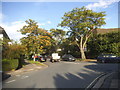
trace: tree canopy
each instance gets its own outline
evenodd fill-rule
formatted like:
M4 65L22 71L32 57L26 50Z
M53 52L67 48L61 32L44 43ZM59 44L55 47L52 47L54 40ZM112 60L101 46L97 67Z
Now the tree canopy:
M56 52L59 47L60 49L60 45L64 42L63 41L65 38L66 32L61 29L50 29L50 33L52 34L52 37L54 41L54 47Z
M23 26L23 28L19 30L21 33L21 34L26 35L25 37L21 38L21 42L26 48L26 53L27 55L34 54L38 54L39 53L40 54L45 52L46 48L46 47L51 45L51 35L48 31L41 28L38 28L40 27L36 24L38 23L33 20L30 19L25 21L27 25Z

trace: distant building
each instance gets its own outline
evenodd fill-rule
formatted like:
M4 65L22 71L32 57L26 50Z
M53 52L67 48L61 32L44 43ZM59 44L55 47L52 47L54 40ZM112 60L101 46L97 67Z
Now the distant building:
M0 26L0 39L4 40L2 39L5 38L10 40L9 36L7 34L4 29Z

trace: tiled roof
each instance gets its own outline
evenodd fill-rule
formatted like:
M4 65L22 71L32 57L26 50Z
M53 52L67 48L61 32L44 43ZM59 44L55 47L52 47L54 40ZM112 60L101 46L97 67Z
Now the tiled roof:
M96 32L98 34L103 34L116 31L120 30L120 28L112 28L104 29L100 28L102 29L97 29L97 30L93 32Z

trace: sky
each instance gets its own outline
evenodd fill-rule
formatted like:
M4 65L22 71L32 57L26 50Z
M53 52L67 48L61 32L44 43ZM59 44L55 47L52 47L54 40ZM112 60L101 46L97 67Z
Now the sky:
M2 1L0 5L0 26L2 26L5 30L10 38L14 40L19 41L20 38L23 37L17 30L19 30L25 25L26 25L25 21L29 19L36 20L34 21L38 22L39 27L45 29L45 30L49 30L52 28L58 28L62 29L61 27L57 27L58 24L62 21L61 16L62 18L66 11L67 12L71 11L72 9L77 7L80 8L83 6L84 6L89 9L91 9L96 12L98 12L105 11L106 13L106 25L105 25L100 28L118 28L118 0L97 0L97 2L68 2L70 1L62 2L33 2L29 1L25 2L15 2Z

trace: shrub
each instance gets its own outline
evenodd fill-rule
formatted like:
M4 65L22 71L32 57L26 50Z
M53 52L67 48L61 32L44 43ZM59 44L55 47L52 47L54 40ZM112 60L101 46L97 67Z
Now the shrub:
M15 70L18 66L18 59L3 59L2 62L2 70L4 71L8 71Z

